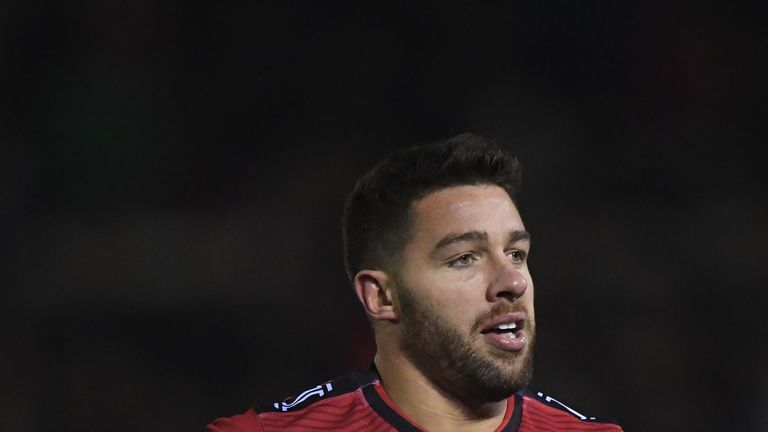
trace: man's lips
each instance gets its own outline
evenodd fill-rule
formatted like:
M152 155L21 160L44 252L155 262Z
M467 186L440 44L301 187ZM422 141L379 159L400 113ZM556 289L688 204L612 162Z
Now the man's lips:
M506 327L510 325L515 325L517 330L522 330L526 319L526 314L523 312L510 312L494 317L482 326L481 333L484 333L498 329L500 325Z
M527 339L525 335L525 326L526 314L523 312L513 312L497 316L483 325L480 332L486 342L501 350L513 352L522 350L527 345Z

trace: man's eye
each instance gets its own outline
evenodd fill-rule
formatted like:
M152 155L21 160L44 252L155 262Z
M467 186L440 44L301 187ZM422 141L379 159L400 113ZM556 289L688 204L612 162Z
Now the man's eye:
M452 267L464 267L469 265L473 261L473 257L472 254L464 254L453 260L449 262L449 266Z
M516 263L520 263L524 261L526 257L526 253L524 251L518 250L510 250L507 254L512 260L512 261Z

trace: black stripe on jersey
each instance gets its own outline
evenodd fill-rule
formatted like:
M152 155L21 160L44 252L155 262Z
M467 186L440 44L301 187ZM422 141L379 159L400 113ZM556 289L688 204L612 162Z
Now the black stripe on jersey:
M401 432L421 432L419 430L395 411L381 398L376 390L374 385L367 385L362 389L365 397L371 407L385 420Z
M383 418L400 432L421 432L417 428L390 407L380 396L373 385L368 385L363 388L363 393L370 406ZM508 423L502 430L502 432L517 432L522 419L523 399L520 393L514 394L514 406L512 415Z
M519 428L522 418L523 400L522 396L519 392L514 394L514 407L512 416L507 424L501 432L517 432Z

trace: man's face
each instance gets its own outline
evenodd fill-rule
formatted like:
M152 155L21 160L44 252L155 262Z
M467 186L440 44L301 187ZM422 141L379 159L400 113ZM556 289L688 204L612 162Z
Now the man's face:
M494 185L449 187L430 194L413 204L412 238L403 251L400 270L397 275L397 295L403 329L401 347L406 356L431 380L456 397L467 398L480 402L501 400L528 384L532 373L532 359L535 330L532 283L527 264L530 242L517 208L503 189Z

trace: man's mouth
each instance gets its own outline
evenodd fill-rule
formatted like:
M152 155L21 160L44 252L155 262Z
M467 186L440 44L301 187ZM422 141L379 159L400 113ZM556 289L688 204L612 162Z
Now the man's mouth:
M523 349L527 342L525 335L525 314L521 312L516 312L503 315L492 320L484 326L480 333L482 334L486 342L499 349L506 351L519 351Z
M509 323L502 323L483 331L483 333L504 333L511 332L513 333L518 330L518 327L522 327L522 321L520 326L518 326L518 322L513 322Z

